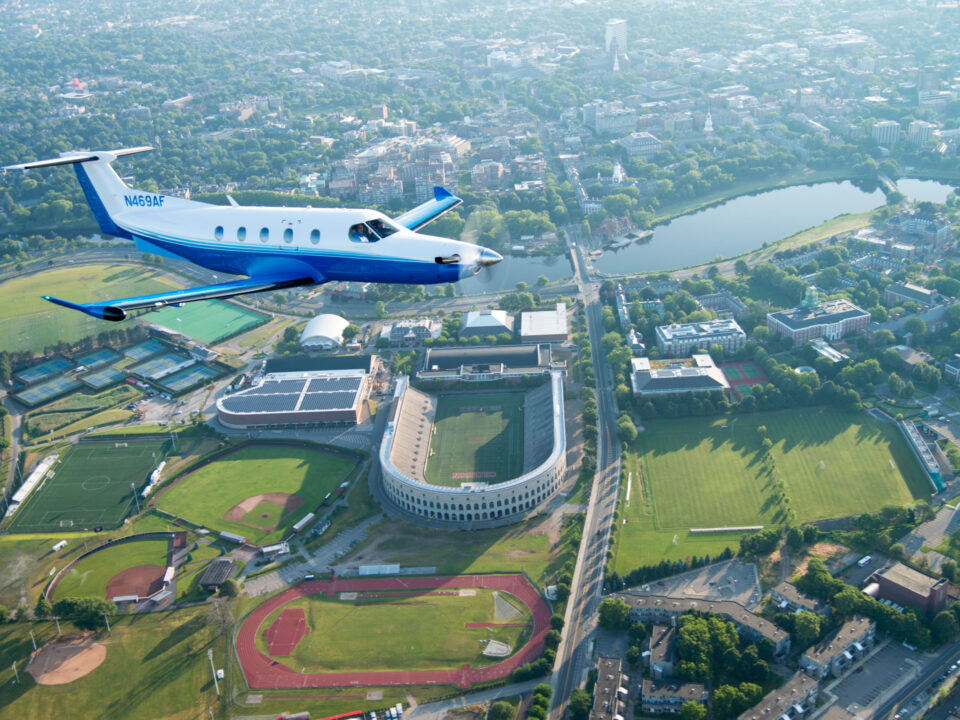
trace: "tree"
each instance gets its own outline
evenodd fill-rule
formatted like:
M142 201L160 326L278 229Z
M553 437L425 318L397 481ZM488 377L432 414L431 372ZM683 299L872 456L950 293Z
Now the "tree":
M571 720L587 720L592 703L590 695L584 690L577 688L571 694L568 705L570 713Z
M116 605L112 602L101 598L91 597L66 598L54 604L53 611L57 616L69 620L80 629L89 630L96 630L106 626L106 615L116 614Z
M547 285L549 281L546 275L541 274L537 276L536 282L537 287L543 287Z
M44 618L50 616L53 610L52 604L50 602L42 593L38 598L34 611L34 616L37 618Z
M621 599L606 598L602 601L598 610L598 623L602 628L610 630L621 630L629 628L629 606Z
M638 432L631 418L626 414L619 417L617 423L617 434L621 441L628 443L633 442L638 437Z
M912 335L915 341L920 341L927 335L927 327L926 323L922 318L914 316L907 319L904 324L904 330Z
M356 337L361 331L360 327L350 322L344 329L342 333L343 340L349 341Z
M808 611L802 611L793 615L793 635L798 646L802 648L808 647L814 643L819 636L821 629L821 618L817 615Z
M947 610L943 610L934 617L931 627L932 641L938 644L949 643L954 642L960 630L957 620L953 613Z
M792 550L799 551L802 547L804 543L804 536L802 531L794 526L788 529L786 536L786 541Z
M512 705L505 701L499 701L494 703L489 707L487 715L487 720L513 720L516 714L516 711Z
M219 594L224 597L228 597L232 598L237 596L239 593L239 587L236 580L232 578L227 578L221 585L219 589Z
M681 707L679 714L680 720L705 720L707 713L706 708L701 704L695 701L691 700L685 702Z
M385 305L383 301L377 301L374 308L375 316L379 319L384 318L387 314Z

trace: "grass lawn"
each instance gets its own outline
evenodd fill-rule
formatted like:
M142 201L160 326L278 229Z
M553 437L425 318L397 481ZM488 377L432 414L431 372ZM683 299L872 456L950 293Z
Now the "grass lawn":
M83 552L83 539L75 535L68 537L68 547L57 552L52 552L52 546L61 538L54 536L1 535L0 540L0 568L4 568L0 575L0 604L10 608L16 608L21 602L29 607L33 607L37 597L49 580L51 572L62 567ZM102 539L98 538L93 543L100 543Z
M214 344L222 338L230 336L263 322L268 316L254 310L220 300L212 300L186 304L182 307L170 306L144 315L145 320L184 334L205 344Z
M30 435L41 437L102 411L119 405L128 403L140 397L141 393L131 385L124 383L110 389L98 392L83 391L73 393L50 403L28 413L26 417Z
M689 528L735 525L777 524L783 520L780 504L774 500L774 479L781 478L798 522L874 511L888 504L901 505L929 495L929 488L907 446L894 427L882 424L863 413L847 413L833 409L803 408L789 411L719 418L692 418L651 421L638 439L626 464L633 478L630 505L624 505L615 546L615 569L620 572L664 558L682 558L688 555L715 554L727 546L736 547L740 536L734 532L691 536ZM759 425L765 425L772 444L773 475L761 459Z
M206 651L212 649L218 666L224 667L229 649L227 637L218 635L218 627L205 621L210 608L204 607L172 612L117 617L111 620L112 633L99 639L108 647L105 661L89 674L69 684L54 686L38 686L23 668L32 648L29 633L32 627L39 644L56 636L55 623L15 624L0 629L0 720L18 720L22 718L111 718L185 720L208 717L207 706L218 707ZM16 660L22 683L14 685L11 664ZM66 624L64 633L73 631Z
M431 455L427 462L425 476L428 482L436 485L458 487L475 479L482 482L499 482L521 475L523 463L523 393L470 394L441 396L438 402L434 426L434 435L430 444Z
M357 463L356 458L327 451L317 446L269 445L252 444L245 446L202 467L181 478L155 501L158 508L213 529L241 534L257 544L272 543L287 534L291 526L308 513L314 511L326 495L344 481ZM260 528L223 519L227 511L240 502L253 496L273 492L297 495L305 501L298 509L283 516L274 530L267 532Z
M393 519L380 521L371 527L367 537L349 556L350 560L368 561L368 551L373 550L376 563L392 564L396 563L406 566L436 566L438 574L518 572L524 569L533 581L542 585L549 576L549 571L562 546L553 547L544 520L533 520L503 528L462 532L438 532Z
M54 595L54 601L69 597L86 597L91 596L106 598L106 585L114 575L126 569L140 565L166 566L167 558L168 542L164 540L146 540L142 541L126 543L111 547L85 558L66 574L56 588Z
M41 487L27 502L26 506L16 514L10 528L12 532L57 532L98 528L112 529L119 526L130 511L135 507L133 492L139 492L146 483L151 472L163 458L164 439L131 439L117 442L106 441L85 442L72 446L63 454Z
M0 285L0 336L8 340L8 345L23 350L39 351L62 340L71 343L104 330L103 321L53 306L40 297L45 294L52 294L76 302L92 302L119 297L140 295L172 289L180 286L151 268L121 264L95 264L91 265L61 267L9 280Z
M283 609L304 608L310 631L298 644L291 656L276 659L300 672L377 671L451 669L468 662L474 667L490 666L501 660L480 654L487 640L492 639L507 643L514 651L530 636L530 626L503 626L495 628L466 628L466 623L495 622L493 591L478 588L474 597L412 593L407 597L387 597L381 600L363 598L345 601L318 595L301 598L285 605L270 615L261 627L257 639L257 647L267 655L267 644L263 635ZM523 615L510 622L530 622L530 611L514 599L512 604L518 609L523 608Z

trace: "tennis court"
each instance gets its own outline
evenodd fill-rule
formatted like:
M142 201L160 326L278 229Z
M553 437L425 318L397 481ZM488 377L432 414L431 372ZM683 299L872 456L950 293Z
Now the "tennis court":
M54 378L45 382L15 393L13 397L23 404L34 407L80 387L80 383L76 377L71 375Z
M162 380L160 384L174 393L179 393L198 385L206 383L221 374L216 369L206 366L198 364L176 372Z
M11 532L83 531L98 528L111 529L119 526L135 506L134 493L142 490L153 470L163 458L168 440L161 437L116 441L83 441L71 447L39 488L15 516L10 528Z
M137 345L124 349L123 353L125 356L134 360L142 360L166 349L163 345L155 340L151 339Z
M26 384L31 384L59 374L75 366L72 360L62 357L57 357L26 369L18 371L14 373L14 378Z
M205 344L214 344L224 338L235 335L268 320L269 316L262 313L220 300L187 303L182 307L170 306L150 313L143 318L147 321L183 334Z
M109 348L102 348L83 355L75 359L77 363L87 368L91 368L117 361L121 356L115 351Z
M88 373L80 378L83 383L97 390L101 389L120 381L125 376L124 372L112 367L108 367Z
M196 362L196 361L176 353L169 352L129 368L131 373L152 381L157 381L161 378L173 373L180 369Z

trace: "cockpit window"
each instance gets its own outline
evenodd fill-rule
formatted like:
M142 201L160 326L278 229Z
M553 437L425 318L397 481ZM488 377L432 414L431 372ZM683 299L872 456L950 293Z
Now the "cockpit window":
M399 228L385 220L377 218L369 221L368 224L381 238L385 238L397 232Z
M350 227L348 234L350 240L354 242L365 243L370 243L377 242L380 238L373 230L363 223L357 223Z

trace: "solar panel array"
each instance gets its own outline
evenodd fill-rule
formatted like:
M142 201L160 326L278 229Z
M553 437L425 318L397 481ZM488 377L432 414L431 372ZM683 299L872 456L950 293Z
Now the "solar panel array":
M290 379L267 379L258 387L248 389L231 397L224 398L221 402L224 410L234 413L302 412L334 410L344 410L352 408L364 378L359 376L353 377L329 377Z
M339 391L347 391L354 394L359 388L363 379L359 377L331 377L329 378L315 378L310 380L310 384L307 393Z
M332 392L330 393L310 393L304 396L300 406L300 410L322 410L345 409L352 407L356 392Z

